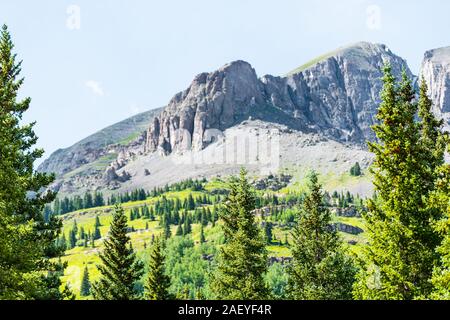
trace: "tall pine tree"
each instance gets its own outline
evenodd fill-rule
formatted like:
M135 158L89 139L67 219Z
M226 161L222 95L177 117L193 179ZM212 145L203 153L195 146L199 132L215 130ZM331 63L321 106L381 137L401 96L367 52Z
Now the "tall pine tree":
M81 296L85 297L90 295L91 289L91 283L89 278L89 274L87 266L85 266L82 277L80 289L80 296Z
M149 261L147 277L145 285L145 298L151 300L167 300L173 298L169 293L170 281L170 277L165 274L165 266L164 243L163 238L157 237L154 242L151 249Z
M297 300L348 300L352 298L352 288L355 278L356 270L350 258L345 255L342 242L335 229L331 227L331 213L324 203L324 196L316 173L311 172L309 184L310 192L304 200L297 217L296 225L292 232L293 242L291 247L293 260L288 270L289 278L288 284L290 297Z
M54 176L34 171L34 162L42 157L44 150L34 148L38 138L33 131L34 123L22 125L21 121L31 102L31 98L19 99L19 91L24 81L20 76L22 62L16 62L16 55L13 51L14 47L9 31L4 24L0 36L0 225L0 298L9 299L61 299L66 296L59 291L61 282L59 278L64 267L57 259L51 259L59 256L63 253L61 247L56 245L62 224L60 220L51 215L46 222L43 214L44 206L54 200L55 194L51 192L43 191L54 180Z
M255 221L255 216L253 212L255 208L255 196L247 179L245 170L241 169L240 178L231 178L230 185L230 192L225 202L225 207L221 213L221 217L223 221L223 229L225 237L225 243L220 249L218 260L218 264L213 276L212 286L211 288L215 296L220 299L230 299L245 300L266 299L269 295L269 291L264 282L263 277L267 270L267 255L264 238Z
M92 284L93 298L101 300L129 300L138 299L139 295L134 286L141 276L143 271L143 265L136 257L131 246L131 242L127 234L128 229L126 216L122 207L118 205L116 205L112 220L108 237L104 242L104 251L100 253L100 257L102 264L97 266L101 275L99 280Z
M428 208L427 199L434 188L436 177L435 170L440 161L438 147L430 145L429 138L433 136L438 124L425 118L429 115L425 103L426 89L422 89L420 102L421 108L415 101L415 94L410 81L404 71L401 83L398 86L389 66L384 69L382 100L377 116L379 123L373 126L378 142L369 143L369 149L376 155L371 171L374 177L376 197L367 202L368 211L364 215L368 245L364 248L362 256L362 270L358 276L358 280L354 288L355 297L359 299L416 299L428 296L432 289L430 280L434 266L438 264L439 258L436 248L441 240L434 228L432 222L438 220L440 215L439 211ZM422 118L422 122L415 121L420 108Z
M450 164L443 164L439 171L439 177L436 184L437 188L435 192L430 198L430 203L434 209L435 208L445 213L444 218L436 223L436 231L440 233L443 237L443 241L437 250L441 255L441 265L436 267L433 274L432 281L434 288L431 298L434 299L450 300ZM449 145L449 152L450 150L450 143Z

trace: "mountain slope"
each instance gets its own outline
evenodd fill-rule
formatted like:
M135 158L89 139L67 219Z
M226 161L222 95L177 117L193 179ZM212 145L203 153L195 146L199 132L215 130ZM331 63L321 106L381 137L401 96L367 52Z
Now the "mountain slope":
M60 176L76 169L82 166L93 162L108 153L108 147L118 144L126 144L138 137L138 135L144 132L150 122L162 109L158 108L145 112L141 113L110 126L84 139L70 147L65 149L60 149L56 151L38 167L38 171L43 172L53 172Z
M351 46L335 51L333 55L327 55L304 70L282 77L267 75L259 79L251 65L243 61L235 61L211 73L202 73L195 78L190 87L175 96L161 115L155 118L147 133L146 152L158 151L167 155L173 151L202 150L208 143L204 138L208 129L226 130L249 117L284 125L296 130L318 133L338 141L349 141L361 144L375 137L370 128L373 123L379 101L379 94L382 87L381 79L383 66L386 61L391 64L395 75L399 78L403 67L411 78L412 74L405 61L391 52L386 46L361 42Z
M410 78L417 79L408 68L406 61L393 53L385 45L360 42L334 51L318 58L282 77L267 75L260 78L250 64L244 61L232 62L215 71L197 75L187 89L175 95L164 109L155 110L106 129L67 149L56 152L39 169L57 172L59 177L54 186L62 195L80 193L90 190L102 190L106 193L130 191L139 188L149 189L184 179L234 174L244 164L252 174L259 175L284 170L303 173L313 168L331 180L339 180L339 188L362 194L371 194L370 178L342 182L341 177L346 175L357 160L365 170L370 164L373 156L366 149L366 141L375 139L371 129L380 100L382 69L386 62L390 63L394 74L399 79L404 68ZM434 100L438 106L435 112L445 117L450 104L447 100L449 71L447 50L434 50L426 54L423 68ZM335 188L336 184L330 181L329 185ZM146 130L141 136L137 133Z

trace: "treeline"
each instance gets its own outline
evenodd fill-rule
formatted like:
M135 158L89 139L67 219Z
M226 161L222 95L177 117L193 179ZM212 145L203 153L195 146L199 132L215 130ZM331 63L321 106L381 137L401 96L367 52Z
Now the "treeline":
M102 236L99 228L101 225L100 220L98 215L96 217L93 230L85 230L83 226L79 227L76 220L74 220L73 225L68 234L68 239L64 233L56 241L56 246L64 250L68 250L74 248L78 246L90 247L95 248L95 240L101 239Z
M44 215L47 221L51 215L60 215L79 210L86 209L108 205L114 205L120 203L125 203L145 200L149 197L156 197L171 191L181 191L189 189L193 191L202 191L207 180L205 179L198 180L188 179L183 181L160 188L154 188L152 191L148 192L141 188L128 192L113 194L108 197L105 197L102 192L87 192L82 196L77 195L73 197L65 197L60 200L57 196L51 205L46 205L44 211Z

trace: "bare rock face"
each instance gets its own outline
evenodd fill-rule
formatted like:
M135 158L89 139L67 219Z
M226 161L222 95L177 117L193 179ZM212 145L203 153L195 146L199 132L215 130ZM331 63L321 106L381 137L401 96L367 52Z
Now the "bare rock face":
M233 125L239 117L247 114L254 105L264 103L261 85L254 70L247 62L237 61L227 65L212 73L204 73L197 75L188 89L174 96L160 116L155 118L147 133L146 152L152 152L158 150L162 153L167 154L173 151L180 151L189 149L200 150L205 146L203 140L206 129L213 128L223 130Z
M157 151L163 154L188 150L201 150L208 145L208 139L204 137L207 129L224 130L249 117L282 124L297 130L320 133L335 140L360 143L373 139L374 135L369 126L373 125L382 86L381 77L384 63L388 62L392 65L394 74L399 77L403 67L413 77L405 61L394 54L384 45L359 43L352 46L338 50L306 68L297 70L284 77L265 76L259 79L251 65L243 61L236 61L226 65L215 72L198 74L188 89L176 95L160 115L154 119L147 132L145 148L146 153Z
M434 104L434 112L439 116L445 120L447 128L450 128L450 47L443 48L427 51L425 54L421 69L421 73L427 84L430 96Z

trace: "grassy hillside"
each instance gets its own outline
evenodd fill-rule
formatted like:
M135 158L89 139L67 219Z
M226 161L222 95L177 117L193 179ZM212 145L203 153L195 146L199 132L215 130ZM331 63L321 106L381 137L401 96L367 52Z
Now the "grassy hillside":
M214 225L210 222L204 227L205 243L200 243L200 226L198 222L192 224L192 233L184 237L175 236L177 225L171 225L172 236L168 243L168 252L173 252L169 258L174 294L186 286L190 287L192 292L198 289L199 283L203 286L207 279L207 274L212 262L204 259L204 255L214 253L223 241L220 220ZM100 263L98 255L103 249L103 240L108 233L113 211L113 206L104 206L80 210L63 215L63 235L68 240L75 221L79 232L82 228L87 233L93 233L97 216L101 224L99 228L102 238L94 241L94 245L89 242L85 244L83 240L78 240L77 245L67 251L62 260L67 262L68 266L62 279L64 284L68 283L79 299L84 298L79 296L79 291L84 266L88 268L91 282L99 278L99 274L96 265ZM226 183L218 178L203 184L203 190L195 191L191 189L165 191L155 196L149 196L145 200L128 202L122 205L128 217L130 217L132 210L146 206L154 209L162 201L187 201L189 197L196 198L207 197L215 197L227 187ZM273 239L267 246L269 257L284 259L291 256L289 245L292 240L290 233L292 225L288 222L295 213L296 207L284 211L277 217L272 215L263 217L257 214L257 221L261 223L262 219L273 223ZM142 217L127 221L130 228L129 236L133 247L137 252L139 258L145 261L147 253L153 237L162 233L161 216L155 215L154 221L148 218ZM353 235L341 233L342 237L345 241L357 241L357 245L349 246L352 252L357 253L359 244L364 242L364 235ZM364 228L362 220L358 218L345 218L336 216L333 221L344 223L348 225ZM286 197L287 188L280 192L258 191L258 196L271 197L275 195L281 198ZM194 215L196 210L202 210L206 208L213 210L214 204L198 205L195 210L188 210L189 214ZM294 186L290 186L289 195L299 190ZM215 204L220 206L220 200ZM193 293L191 298L196 298Z

